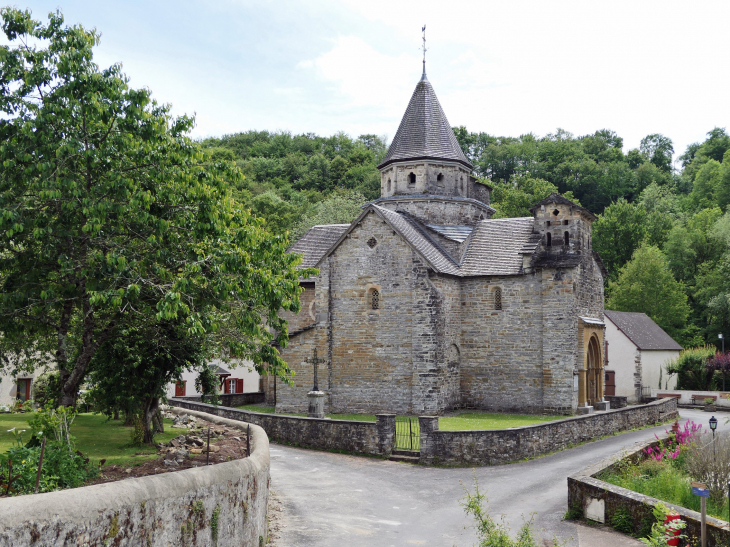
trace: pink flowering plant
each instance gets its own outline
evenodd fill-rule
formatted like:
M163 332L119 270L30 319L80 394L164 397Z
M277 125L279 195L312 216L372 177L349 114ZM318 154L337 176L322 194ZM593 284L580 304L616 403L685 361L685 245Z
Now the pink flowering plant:
M692 443L695 436L701 430L702 425L689 420L684 424L684 428L680 428L676 433L673 431L666 431L668 436L665 440L660 439L655 435L659 443L655 446L647 448L643 450L648 457L657 462L667 460L674 462L687 447Z

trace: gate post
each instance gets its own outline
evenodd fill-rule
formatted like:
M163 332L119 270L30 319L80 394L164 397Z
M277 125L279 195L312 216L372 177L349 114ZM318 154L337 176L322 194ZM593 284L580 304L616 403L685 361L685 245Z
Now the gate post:
M439 455L437 436L439 429L438 416L419 416L420 438L420 463L438 463Z
M378 447L380 455L389 456L392 452L395 441L395 414L377 414Z

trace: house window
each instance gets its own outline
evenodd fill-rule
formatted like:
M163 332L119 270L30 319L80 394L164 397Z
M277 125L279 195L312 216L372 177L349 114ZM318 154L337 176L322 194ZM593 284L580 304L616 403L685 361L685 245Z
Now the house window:
M548 232L546 235L547 237L546 245L547 247L551 247L551 233Z
M370 295L369 302L371 309L376 310L380 309L380 292L376 289L371 289Z
M226 393L231 394L243 393L243 385L244 379L230 378L226 382Z
M502 291L500 287L498 287L494 289L494 309L497 310L502 310Z
M175 397L184 397L186 394L186 381L183 380L176 383L175 388Z
M17 379L17 391L16 396L19 402L24 402L31 398L31 379Z
M570 236L568 231L565 231L564 234L564 245L568 247L569 243Z

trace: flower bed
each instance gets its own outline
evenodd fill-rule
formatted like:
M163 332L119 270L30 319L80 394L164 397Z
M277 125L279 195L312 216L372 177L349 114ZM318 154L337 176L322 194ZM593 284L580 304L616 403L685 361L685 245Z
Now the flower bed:
M676 432L668 432L668 437L643 450L645 458L641 461L624 460L601 473L597 478L614 485L696 511L700 510L700 497L691 494L690 481L712 482L711 478L722 464L719 460L726 452L712 445L708 434L702 434L702 426L690 421L685 424L684 428ZM728 516L727 493L723 484L716 484L713 493L707 504L707 513L712 516L726 520ZM701 465L703 454L712 450L709 467ZM711 466L712 456L717 456L715 469Z

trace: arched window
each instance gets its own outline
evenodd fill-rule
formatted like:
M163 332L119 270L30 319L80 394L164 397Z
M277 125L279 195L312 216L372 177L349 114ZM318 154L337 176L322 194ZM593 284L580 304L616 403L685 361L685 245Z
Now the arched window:
M391 191L391 179L389 178L387 182L387 192L390 193Z
M494 289L494 309L497 310L502 310L502 291L500 287L498 287Z
M564 245L568 247L569 243L570 236L568 231L565 231L564 234Z
M410 187L415 186L416 181L416 177L415 173L411 172L408 176L408 183Z
M546 245L547 247L551 247L551 233L548 232L546 235L547 235L547 240Z
M371 307L371 309L376 310L380 309L380 294L378 290L376 289L372 289L370 293L369 303Z
M437 182L441 184L443 184L444 180L444 175L441 173L440 172L437 176Z

